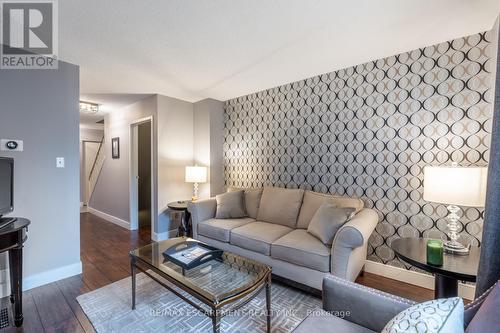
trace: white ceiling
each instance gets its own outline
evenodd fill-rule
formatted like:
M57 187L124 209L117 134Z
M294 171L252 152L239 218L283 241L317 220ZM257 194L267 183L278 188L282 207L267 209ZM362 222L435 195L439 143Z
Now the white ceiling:
M59 53L62 60L80 65L82 94L143 94L158 93L190 101L211 98L224 100L357 64L463 36L491 29L500 10L500 0L353 0L349 1L329 0L275 0L143 0L64 0L59 2Z

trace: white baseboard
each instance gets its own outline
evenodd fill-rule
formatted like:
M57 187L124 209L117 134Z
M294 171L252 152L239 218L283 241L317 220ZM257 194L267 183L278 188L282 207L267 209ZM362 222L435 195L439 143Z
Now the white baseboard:
M113 223L122 227L128 230L130 230L130 224L129 222L116 217L100 211L89 206L87 208L88 212L93 214L109 222Z
M153 241L157 241L156 242L165 240L176 237L178 231L176 230L171 230L169 231L160 233L152 232L152 234L151 236Z
M34 288L82 273L82 264L80 260L76 263L43 272L29 276L23 278L23 291L25 291ZM0 298L2 298L10 295L10 284L9 269L5 269L0 272L0 277L1 281L0 288Z
M365 264L365 271L371 273L389 278L418 286L429 289L434 290L434 276L401 268L367 260ZM475 286L461 283L459 283L459 288L458 292L461 297L471 300L474 300Z

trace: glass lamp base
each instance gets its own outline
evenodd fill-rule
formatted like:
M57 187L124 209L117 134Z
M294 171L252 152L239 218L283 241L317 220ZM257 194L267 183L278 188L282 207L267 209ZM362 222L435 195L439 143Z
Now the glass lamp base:
M467 255L469 253L470 245L469 246L465 246L460 243L456 241L448 241L444 243L444 251L451 254L463 255Z

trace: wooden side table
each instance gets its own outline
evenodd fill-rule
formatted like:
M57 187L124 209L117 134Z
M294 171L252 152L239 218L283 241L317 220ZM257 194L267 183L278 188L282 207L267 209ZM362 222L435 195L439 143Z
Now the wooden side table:
M184 236L191 237L192 235L191 229L190 218L191 214L188 211L187 206L190 201L186 200L187 201L176 201L172 202L167 205L169 209L177 211L181 211L183 215L178 231L178 237Z
M435 275L435 298L443 298L454 297L458 295L458 282L461 281L475 282L478 268L480 251L479 247L471 247L469 255L455 255L444 252L443 262L443 266L434 266L427 263L426 250L427 239L417 238L401 238L392 241L391 247L398 258L418 268L431 273Z

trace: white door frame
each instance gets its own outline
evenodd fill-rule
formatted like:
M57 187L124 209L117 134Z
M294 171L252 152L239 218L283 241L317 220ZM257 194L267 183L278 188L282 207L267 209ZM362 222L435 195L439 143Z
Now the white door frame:
M137 133L138 129L138 125L150 122L151 129L151 180L151 235L154 235L154 227L157 218L155 210L156 195L154 183L156 178L154 171L154 121L153 116L141 118L131 123L129 127L129 175L129 188L130 226L130 230L137 230L139 226L138 219L138 181L137 183L138 172L137 168L138 162L138 138Z

